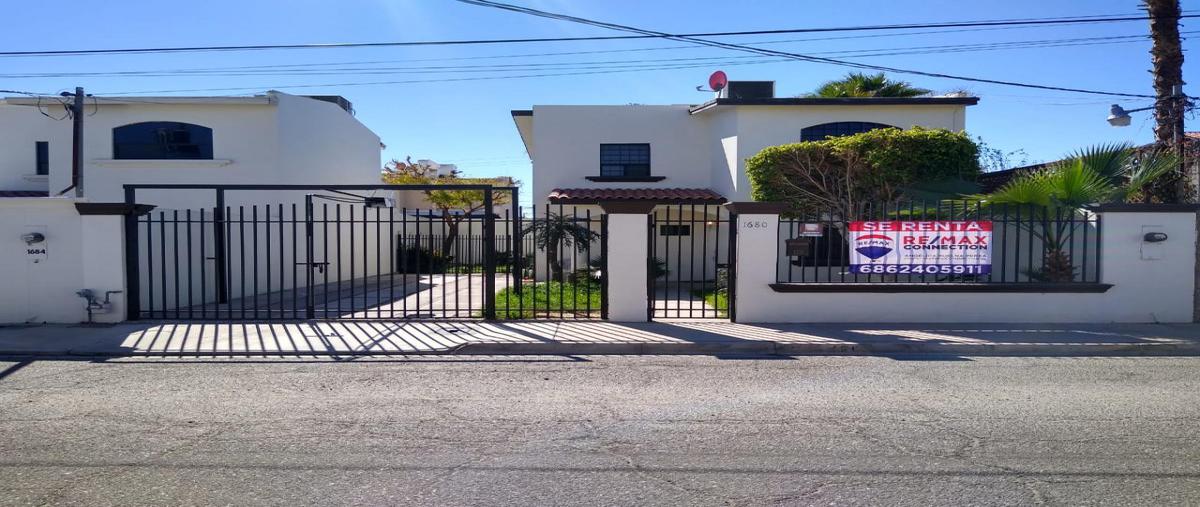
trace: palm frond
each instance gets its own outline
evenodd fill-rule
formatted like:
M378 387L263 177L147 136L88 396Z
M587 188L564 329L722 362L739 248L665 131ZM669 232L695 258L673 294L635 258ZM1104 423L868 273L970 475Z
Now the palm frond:
M1130 195L1141 191L1152 182L1178 168L1180 164L1179 156L1174 152L1164 149L1155 149L1138 155L1135 160L1126 167L1123 175L1128 181L1118 196L1120 200L1127 200Z
M929 94L931 90L915 87L907 82L889 80L884 73L880 73L869 75L861 73L851 72L841 79L825 82L813 93L808 95L814 97L911 97Z
M1069 156L1066 161L1078 160L1095 172L1107 178L1115 180L1120 177L1128 164L1133 154L1133 146L1129 143L1103 143L1078 150Z
M1052 200L1055 204L1073 208L1079 208L1085 205L1100 202L1108 202L1118 190L1117 186L1112 183L1109 178L1099 172L1084 159L1078 158L1058 165L1051 170L1045 172L1045 184Z

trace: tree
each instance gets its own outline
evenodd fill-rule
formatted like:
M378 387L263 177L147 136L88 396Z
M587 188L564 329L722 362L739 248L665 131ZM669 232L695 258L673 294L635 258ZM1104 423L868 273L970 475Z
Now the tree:
M917 128L906 130L887 128L819 141L810 141L765 148L745 162L753 199L758 201L786 202L792 212L819 213L837 212L848 219L864 203L878 204L894 202L900 199L937 198L979 191L974 182L979 172L977 145L964 133Z
M441 251L443 257L450 257L459 234L460 223L485 208L483 190L423 190L423 194L439 213L439 217L445 226L446 234L443 239ZM393 160L385 165L382 177L384 183L406 185L477 185L510 186L515 183L505 178L464 178L456 171L450 174L437 174L434 168L418 163L413 163L410 156L403 161ZM511 198L510 192L492 192L493 205L507 204Z
M586 225L581 225L571 218L555 213L549 213L546 217L535 219L529 228L523 230L522 234L532 234L534 239L534 245L546 253L552 281L564 281L563 269L559 252L561 247L574 248L581 253L587 251L589 244L598 239L600 235L593 231Z
M1183 68L1184 56L1179 31L1179 21L1181 13L1179 0L1143 0L1150 19L1152 44L1151 51L1155 93L1157 100L1154 107L1156 123L1154 131L1157 143L1160 147L1174 146L1178 150L1182 150L1186 97L1174 97L1173 87L1183 84ZM1146 199L1162 202L1178 202L1187 199L1192 192L1188 180L1182 170L1151 186Z
M1178 158L1167 149L1140 152L1127 144L1096 146L1082 150L1041 170L1021 174L991 194L970 196L992 211L1008 214L1020 213L1023 219L1016 222L1041 241L1044 256L1042 271L1030 275L1045 281L1069 282L1074 280L1074 267L1067 249L1075 228L1086 226L1087 220L1068 220L1089 204L1137 201L1151 184L1174 170L1178 164Z
M890 80L882 73L871 75L860 73L849 73L845 78L824 83L816 91L808 96L833 98L840 97L914 97L930 94L931 90L915 87L907 82Z
M1182 69L1184 58L1179 31L1180 7L1179 0L1143 0L1150 19L1150 27L1152 42L1151 51L1155 94L1160 99L1171 97L1174 85L1183 85ZM1175 144L1175 133L1182 133L1183 117L1185 105L1183 100L1159 100L1155 106L1156 125L1155 134L1157 141L1164 146Z

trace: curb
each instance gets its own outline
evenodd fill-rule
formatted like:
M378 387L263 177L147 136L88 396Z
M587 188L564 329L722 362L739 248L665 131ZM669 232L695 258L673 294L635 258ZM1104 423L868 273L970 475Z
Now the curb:
M0 350L0 357L78 357L101 358L124 357L224 357L273 356L277 357L312 356L340 357L357 356L472 355L701 355L736 356L854 356L912 354L975 356L1051 357L1092 356L1200 356L1200 343L1185 342L1181 343L1128 344L1096 343L1043 345L1039 344L1019 344L877 343L805 343L737 340L739 341L623 343L562 342L546 343L472 342L448 348L403 351L395 350L321 350L299 351L232 350L212 351L179 351L29 350Z

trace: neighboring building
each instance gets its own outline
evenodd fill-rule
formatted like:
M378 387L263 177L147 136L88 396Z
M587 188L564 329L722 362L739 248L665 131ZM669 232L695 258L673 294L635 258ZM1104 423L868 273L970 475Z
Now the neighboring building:
M713 99L698 105L536 105L531 109L511 112L532 163L534 204L553 202L588 204L605 197L622 198L637 190L638 198L680 202L671 192L682 188L711 202L713 194L728 201L749 201L751 195L743 161L769 146L855 133L882 127L909 128L915 126L962 131L966 125L966 106L977 104L978 98L961 96L901 98L775 98L773 82L734 82Z
M140 183L235 184L379 184L381 139L353 116L349 102L339 96L307 97L272 91L250 97L141 97L88 99L84 124L84 197L94 202L123 201L123 184ZM63 108L55 97L6 97L0 105L0 179L0 195L18 190L26 195L57 195L72 185L72 121L63 118ZM212 193L192 191L148 192L138 193L138 201L174 209L214 206ZM229 204L270 204L281 202L276 195L230 192Z

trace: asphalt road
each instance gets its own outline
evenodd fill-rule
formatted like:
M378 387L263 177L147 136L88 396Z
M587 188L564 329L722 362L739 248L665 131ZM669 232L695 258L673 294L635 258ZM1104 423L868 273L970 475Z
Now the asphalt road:
M1200 358L991 358L950 361L853 357L753 360L700 357L601 357L591 358L357 360L346 362L219 361L0 362L0 495L1 505L311 505L315 504L402 505L995 505L1036 504L1179 505L1200 503Z

